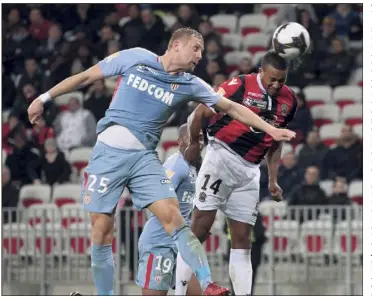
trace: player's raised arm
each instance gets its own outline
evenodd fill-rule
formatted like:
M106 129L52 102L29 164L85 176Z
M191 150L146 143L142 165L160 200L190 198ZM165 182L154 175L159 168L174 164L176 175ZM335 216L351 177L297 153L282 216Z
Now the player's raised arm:
M224 112L234 119L235 119L248 126L256 128L267 133L272 136L274 140L279 141L288 141L295 137L295 132L285 129L278 129L271 125L266 122L253 112L249 109L222 96L222 99L217 102L215 106L221 111Z
M269 149L266 155L267 164L269 177L269 189L272 196L274 200L279 201L283 200L282 194L282 190L278 184L277 179L279 162L281 157L281 153L283 144L282 142L273 142L273 144Z
M115 53L101 61L87 70L67 78L55 86L45 93L41 95L32 102L28 109L28 113L29 121L33 124L37 122L43 112L43 104L48 101L59 96L80 88L84 87L102 78L121 74L128 66L134 60L131 56L132 50L126 50Z

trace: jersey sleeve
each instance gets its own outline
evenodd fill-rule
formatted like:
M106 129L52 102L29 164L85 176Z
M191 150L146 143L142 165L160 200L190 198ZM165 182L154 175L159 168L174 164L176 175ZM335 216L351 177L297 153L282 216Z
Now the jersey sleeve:
M245 81L244 76L240 75L234 77L229 80L226 81L219 86L219 88L223 89L225 93L225 97L229 98L229 99L233 100L235 96L234 96L239 90L242 86L244 81ZM242 98L238 99L241 100L241 99Z
M184 164L178 161L177 161L171 165L167 165L167 163L164 164L164 166L168 179L170 179L176 191L182 181L187 177L188 173L186 166L182 165Z
M123 74L128 68L138 63L139 56L138 49L134 49L130 49L117 52L105 58L98 63L101 70L104 76L105 77L109 77Z
M197 77L196 76L193 80L192 91L191 97L196 101L200 102L210 107L216 104L222 97L222 95L217 93L214 89L203 80Z

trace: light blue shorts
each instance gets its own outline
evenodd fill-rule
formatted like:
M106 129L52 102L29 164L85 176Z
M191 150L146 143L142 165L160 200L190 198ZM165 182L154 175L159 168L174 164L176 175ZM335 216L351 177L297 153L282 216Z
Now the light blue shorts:
M98 141L93 149L87 168L85 170L82 186L83 209L89 212L100 213L112 213L116 206L125 187L128 187L134 206L140 210L148 206L156 201L168 198L176 198L176 194L173 186L171 182L168 178L155 150L126 150L113 148L99 141Z
M139 248L139 260L138 271L136 281L137 285L144 289L167 291L175 286L175 275L176 267L177 253L174 249L167 247L149 245L145 245Z

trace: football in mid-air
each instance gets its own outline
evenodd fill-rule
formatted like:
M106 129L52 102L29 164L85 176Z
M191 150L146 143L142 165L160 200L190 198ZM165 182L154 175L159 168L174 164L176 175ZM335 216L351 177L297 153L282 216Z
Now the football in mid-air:
M294 22L289 22L278 27L275 31L273 35L272 41L273 47L276 53L285 58L289 60L292 60L300 57L308 51L310 46L310 37L308 32L303 26L298 23Z

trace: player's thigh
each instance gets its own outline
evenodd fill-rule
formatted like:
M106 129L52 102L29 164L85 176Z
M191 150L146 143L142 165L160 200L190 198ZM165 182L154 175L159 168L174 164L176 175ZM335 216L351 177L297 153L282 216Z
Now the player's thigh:
M203 292L200 284L198 280L197 280L195 275L193 274L191 279L188 285L186 295L189 296L203 296Z
M132 200L136 208L140 209L140 210L149 206L153 203L157 201L172 198L176 198L176 194L173 185L166 175L165 171L160 161L157 156L156 151L151 151L149 150L138 153L139 157L136 163L132 167L130 171L128 183L128 187L130 191Z
M112 214L118 202L126 184L130 165L133 159L133 153L118 149L112 148L98 141L92 152L89 163L84 172L84 178L82 184L83 209L89 212L96 213Z
M233 190L227 203L224 212L229 221L233 248L248 248L250 241L251 230L257 220L259 199L259 175L250 180L247 184Z
M210 211L220 209L225 205L231 193L233 184L226 170L222 159L220 158L219 153L214 147L208 145L207 151L200 170L197 179L196 178L194 205L198 210L205 211Z
M138 271L136 281L137 285L141 287L145 292L149 293L149 291L167 291L173 287L174 283L175 265L176 259L176 255L173 249L169 248L161 248L155 247L147 249L145 246L144 248L140 248L139 254L139 258Z

